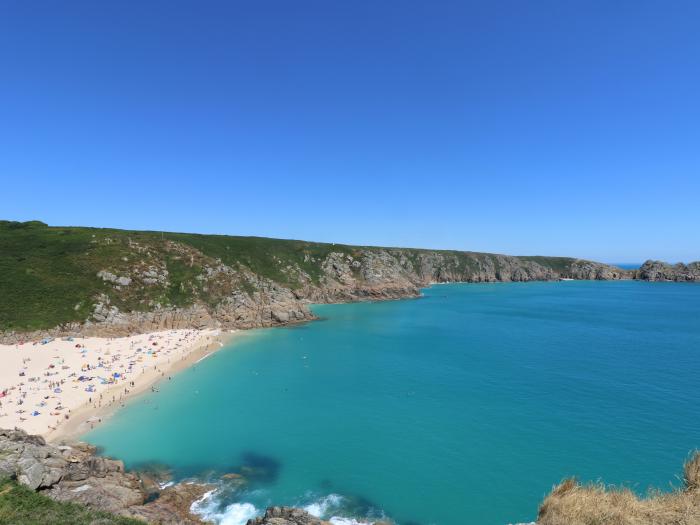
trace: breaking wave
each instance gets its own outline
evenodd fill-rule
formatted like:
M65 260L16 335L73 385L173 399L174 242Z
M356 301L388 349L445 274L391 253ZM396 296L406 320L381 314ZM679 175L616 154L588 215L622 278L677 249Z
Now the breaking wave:
M334 514L341 510L344 498L337 494L330 494L303 507L306 512L316 517L326 519L333 525L372 525L372 522L364 521L359 521L353 518L342 517Z
M216 523L218 525L246 525L248 520L262 514L252 503L243 502L233 503L220 510L220 503L215 497L216 489L208 492L201 498L193 503L190 508L191 512L201 517L205 521Z
M225 492L219 487L206 493L199 499L192 503L190 509L192 513L202 518L202 520L220 525L246 525L248 520L264 514L264 509L259 509L251 502L237 502L225 505L227 497ZM299 505L307 512L315 517L327 520L333 525L372 525L375 521L366 519L360 520L347 516L348 512L347 506L348 500L341 495L333 493L313 500L305 505ZM307 495L307 502L311 498Z
M341 504L343 499L339 494L331 494L303 507L305 511L314 516L319 518L323 518L331 511L338 508Z

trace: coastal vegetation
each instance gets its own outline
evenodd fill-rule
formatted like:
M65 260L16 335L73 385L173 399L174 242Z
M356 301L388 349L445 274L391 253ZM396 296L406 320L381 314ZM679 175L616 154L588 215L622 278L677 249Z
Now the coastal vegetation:
M143 525L143 521L130 518L117 516L104 512L90 509L83 505L71 502L58 502L15 481L5 478L0 481L0 523L19 525L44 525L48 523L55 525L92 525L96 524L105 525Z
M684 466L683 487L669 493L654 491L647 497L640 497L628 488L610 487L602 483L580 484L574 479L567 479L557 486L546 498L540 507L537 525L692 525L700 523L700 452L695 452Z

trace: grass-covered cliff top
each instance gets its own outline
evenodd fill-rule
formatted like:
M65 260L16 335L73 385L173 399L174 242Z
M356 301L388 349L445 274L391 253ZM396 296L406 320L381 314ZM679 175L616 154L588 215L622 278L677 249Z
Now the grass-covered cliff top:
M0 221L0 330L36 330L87 319L91 313L96 296L112 293L112 303L124 311L146 311L156 306L187 306L196 301L215 304L218 292L226 286L209 286L204 276L212 276L212 269L223 264L228 266L229 285L251 292L256 285L250 274L273 281L292 289L318 282L324 272L323 263L332 252L351 255L383 250L375 248L268 238L71 227L52 227L38 221L22 222ZM401 255L410 261L417 261L419 254L438 253L450 256L461 268L476 271L480 261L490 259L498 271L497 256L467 252L441 252L429 250L401 249ZM518 260L535 262L562 273L575 259L553 257L523 257ZM118 278L136 273L143 278L137 283L120 287ZM359 275L358 266L351 270Z

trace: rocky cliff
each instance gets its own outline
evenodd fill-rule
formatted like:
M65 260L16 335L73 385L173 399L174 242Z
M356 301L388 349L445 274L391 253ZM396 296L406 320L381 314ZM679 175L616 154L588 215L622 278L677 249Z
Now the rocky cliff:
M688 264L678 263L673 265L660 261L647 260L636 273L635 277L642 280L653 281L695 282L700 282L700 262L695 262Z

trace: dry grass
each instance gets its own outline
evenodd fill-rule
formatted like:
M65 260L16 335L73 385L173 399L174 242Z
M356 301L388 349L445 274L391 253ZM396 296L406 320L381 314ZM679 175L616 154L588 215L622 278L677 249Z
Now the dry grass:
M537 525L700 525L700 452L695 452L685 465L684 472L684 488L668 493L653 492L644 498L640 498L630 490L622 488L608 488L601 484L581 485L573 479L567 479L553 489L540 506Z

